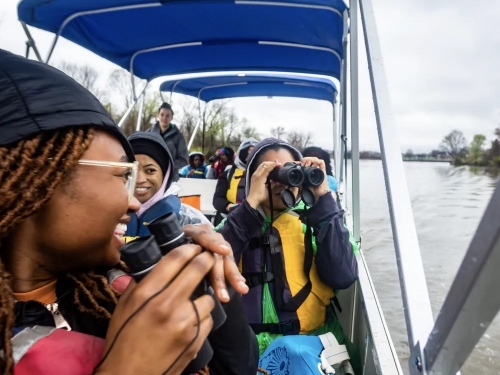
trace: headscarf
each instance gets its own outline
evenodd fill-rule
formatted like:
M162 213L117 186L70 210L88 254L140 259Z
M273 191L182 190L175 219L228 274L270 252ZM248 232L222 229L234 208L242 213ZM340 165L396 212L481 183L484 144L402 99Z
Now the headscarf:
M152 206L163 198L166 191L170 186L173 180L173 163L171 155L166 144L163 139L158 133L148 132L136 132L129 137L129 141L135 154L143 154L148 156L155 160L159 164L163 174L163 180L159 190L149 199L144 203L141 206L137 213L138 218L139 217Z

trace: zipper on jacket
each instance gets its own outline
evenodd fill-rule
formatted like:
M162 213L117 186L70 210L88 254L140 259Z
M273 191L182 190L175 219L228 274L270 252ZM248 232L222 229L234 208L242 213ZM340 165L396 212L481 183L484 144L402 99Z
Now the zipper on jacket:
M57 302L49 304L47 304L46 307L52 315L55 323L56 328L64 328L69 331L71 331L71 328L69 324L65 319L61 313Z

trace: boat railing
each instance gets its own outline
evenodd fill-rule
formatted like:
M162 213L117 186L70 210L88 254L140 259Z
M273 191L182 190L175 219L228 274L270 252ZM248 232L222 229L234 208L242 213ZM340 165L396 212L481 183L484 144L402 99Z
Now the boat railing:
M500 262L500 222L499 218L500 206L500 181L497 187L469 247L436 321L434 322L431 307L405 175L404 168L393 119L372 0L359 0L371 86L380 145L393 236L403 300L410 351L409 365L411 374L453 374L458 372L500 309L500 294L494 292L498 286ZM357 29L353 24L358 0L351 0L351 51L356 48L357 38ZM351 92L357 93L357 67L351 73ZM358 131L356 107L353 111L356 120L351 123L353 134ZM359 192L353 193L353 203L359 200ZM351 105L356 106L356 97ZM356 50L353 56L357 59Z

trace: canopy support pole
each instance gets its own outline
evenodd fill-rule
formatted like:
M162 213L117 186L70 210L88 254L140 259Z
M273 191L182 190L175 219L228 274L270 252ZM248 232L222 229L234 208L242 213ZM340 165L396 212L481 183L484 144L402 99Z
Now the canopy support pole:
M408 336L411 353L409 358L410 374L425 374L423 351L433 326L433 316L427 286L410 199L407 186L401 153L398 142L398 137L392 114L386 78L372 2L371 0L359 0L371 86L379 138L392 230L400 281Z
M500 181L499 181L479 225L436 320L434 327L424 350L425 356L425 365L429 374L451 374L459 371L500 309L500 294L496 291L500 282L499 271L500 267L500 221L498 217L500 210Z
M34 40L32 37L30 32L25 22L21 21L20 22L28 39L26 42L27 47L26 54L26 58L30 57L29 56L29 52L30 48L32 48L38 60L38 61L43 62L43 60Z
M341 87L340 98L340 129L338 143L340 152L338 160L335 160L337 168L336 169L337 178L339 182L339 185L343 186L344 180L344 168L343 161L345 154L345 144L343 140L345 136L345 132L347 120L347 104L346 106L347 98L347 50L348 16L347 11L344 11L343 18L343 37L342 41L343 47L343 57L341 63L341 74L340 83ZM345 201L347 205L347 200L345 200Z
M136 131L140 131L141 129L141 125L142 121L144 104L145 100L145 92L143 91L140 97L140 102L138 114L136 129Z
M129 107L125 113L122 117L118 124L119 127L122 127L125 121L135 106L139 99L139 98L135 99L134 100L134 101ZM148 86L149 82L147 82L142 91L139 97L143 94L145 95L145 91Z
M353 234L355 241L361 243L360 224L360 175L359 152L359 98L358 75L358 10L357 0L350 0L350 65L350 71L351 75L350 83L351 105L351 152L352 192L352 202Z
M201 109L201 102L199 96L198 98L198 104L199 116L194 130L187 147L188 147L188 151L190 151L192 144L193 143L197 132L201 122L203 121Z

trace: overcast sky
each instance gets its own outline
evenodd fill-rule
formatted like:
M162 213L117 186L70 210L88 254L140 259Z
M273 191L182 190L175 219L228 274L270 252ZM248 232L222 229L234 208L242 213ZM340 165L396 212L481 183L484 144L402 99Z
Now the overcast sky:
M498 29L500 18L500 0L373 0L394 115L402 151L412 148L414 152L427 152L436 147L444 135L455 129L462 130L470 142L474 134L482 133L492 140L494 128L500 123L500 36ZM314 100L279 98L231 99L231 104L239 116L246 117L251 125L256 127L263 136L269 135L269 129L276 126L313 132L313 140L316 145L332 149L332 109L329 103ZM360 109L361 149L372 150L379 149L364 47L360 43ZM17 18L17 0L0 0L0 48L24 55L26 38ZM102 82L116 66L72 43L62 39L56 48L51 63L66 61L77 63L87 63L102 72ZM43 56L47 54L53 36L49 33L31 28L32 34ZM154 88L159 87L160 79L152 82ZM179 98L174 97L174 102L179 102Z

